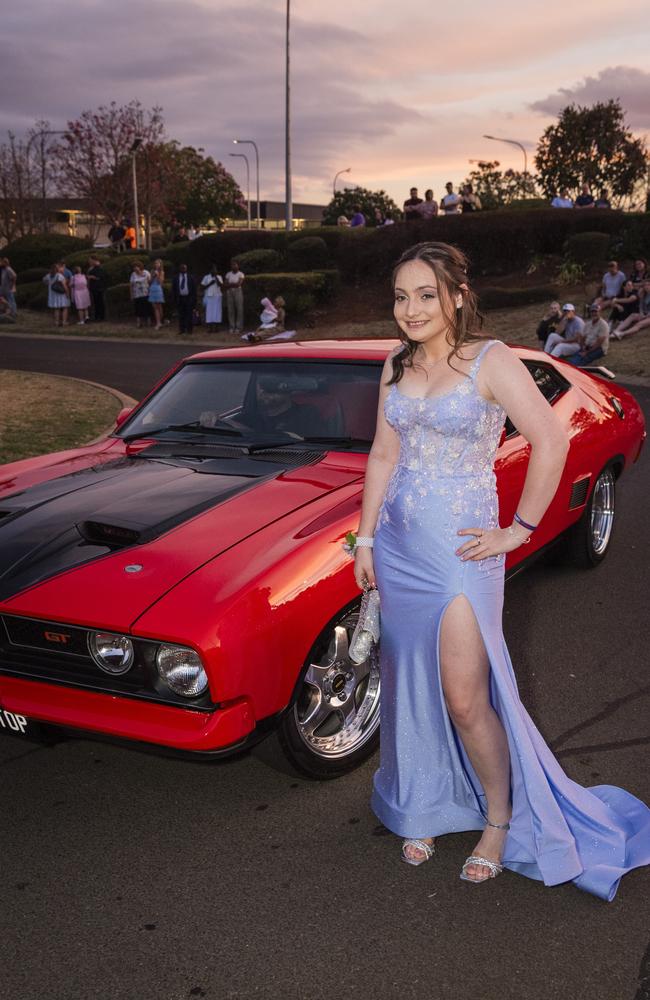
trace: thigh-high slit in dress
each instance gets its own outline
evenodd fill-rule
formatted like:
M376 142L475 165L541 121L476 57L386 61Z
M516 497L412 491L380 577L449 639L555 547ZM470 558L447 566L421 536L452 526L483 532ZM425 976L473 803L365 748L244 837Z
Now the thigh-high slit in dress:
M385 416L400 438L400 455L380 510L375 536L374 561L381 602L381 762L373 781L372 808L387 828L402 837L425 837L484 828L486 809L484 791L449 717L442 689L439 658L441 622L448 605L461 594L470 602L489 659L491 700L507 735L511 767L512 817L502 859L506 868L553 886L568 881L607 900L613 899L622 874L650 861L650 810L626 790L604 784L586 789L567 777L522 705L502 629L505 555L475 561L463 561L454 553L464 539L456 533L462 527L498 527L498 505L493 464L505 416L504 409L480 396L475 383L482 356L496 341L485 343L465 379L445 395L423 399L405 396L396 384L391 387L385 403Z

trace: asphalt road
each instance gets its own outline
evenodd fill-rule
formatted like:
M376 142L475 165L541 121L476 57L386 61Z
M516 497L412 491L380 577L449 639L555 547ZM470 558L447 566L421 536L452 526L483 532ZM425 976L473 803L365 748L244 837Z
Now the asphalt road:
M434 861L417 869L399 863L399 841L380 826L367 805L376 760L338 781L316 785L292 774L272 739L245 756L211 765L169 759L90 741L72 740L44 748L0 735L1 813L0 995L31 1000L179 1000L198 996L221 1000L315 1000L376 997L384 1000L650 1000L650 950L648 943L650 872L637 870L624 879L614 902L607 904L569 885L549 888L508 872L481 887L459 882L458 870L477 839L474 833L441 838ZM647 498L650 487L648 454L622 478L617 494L618 518L612 551L601 568L590 572L539 564L507 584L504 628L525 704L571 777L584 784L617 783L649 801L648 726ZM3 337L1 366L60 371L112 384L137 397L178 355L173 348L145 345L146 357L115 343L103 351L76 344L58 370L38 347L27 363L7 358ZM650 390L636 388L635 392L650 422ZM52 353L69 351L57 340Z

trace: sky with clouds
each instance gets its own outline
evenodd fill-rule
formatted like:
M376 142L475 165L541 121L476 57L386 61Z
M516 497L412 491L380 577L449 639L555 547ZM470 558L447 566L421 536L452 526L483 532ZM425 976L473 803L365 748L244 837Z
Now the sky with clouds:
M401 204L412 185L441 192L449 178L457 185L472 168L468 159L499 159L504 167L522 168L523 156L516 148L482 138L484 133L517 139L532 153L542 131L566 104L620 98L636 135L650 134L650 24L647 0L622 0L612 5L599 0L549 0L532 8L514 0L469 0L460 7L433 5L427 0L402 0L397 4L365 0L292 0L292 88L293 200L320 203L329 201L334 173L351 166L341 182L385 189ZM0 40L0 131L21 134L37 119L47 119L57 129L84 110L114 100L123 104L137 97L144 106L162 105L169 136L202 148L224 163L244 186L244 162L231 159L232 137L254 138L260 147L262 198L284 199L284 56L285 0L184 0L74 0L19 0L3 10Z

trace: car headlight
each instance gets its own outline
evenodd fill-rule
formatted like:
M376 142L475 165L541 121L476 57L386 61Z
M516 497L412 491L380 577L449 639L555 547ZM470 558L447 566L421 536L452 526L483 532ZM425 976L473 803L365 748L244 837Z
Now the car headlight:
M199 656L195 651L186 647L168 644L164 644L159 647L156 656L156 664L159 675L174 693L182 696L193 697L202 694L208 686L208 679Z
M88 642L89 648L92 658L104 672L114 675L124 674L130 669L134 661L134 649L132 641L127 636L105 632L89 633Z

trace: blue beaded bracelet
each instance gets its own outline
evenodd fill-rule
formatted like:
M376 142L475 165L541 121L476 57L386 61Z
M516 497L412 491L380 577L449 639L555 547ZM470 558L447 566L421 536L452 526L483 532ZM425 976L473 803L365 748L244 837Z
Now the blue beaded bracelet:
M532 525L528 523L521 518L516 511L514 515L514 520L519 524L528 530L533 531L539 526L536 525Z

